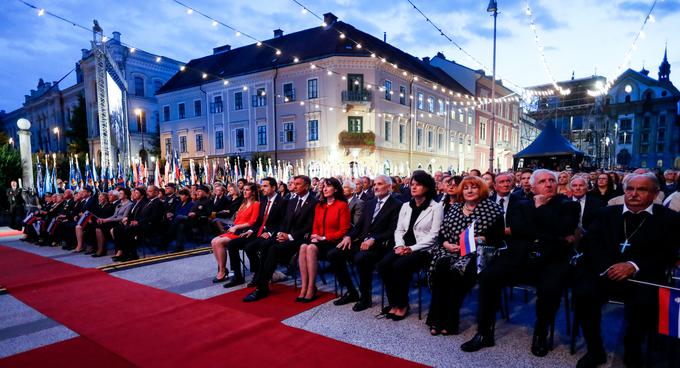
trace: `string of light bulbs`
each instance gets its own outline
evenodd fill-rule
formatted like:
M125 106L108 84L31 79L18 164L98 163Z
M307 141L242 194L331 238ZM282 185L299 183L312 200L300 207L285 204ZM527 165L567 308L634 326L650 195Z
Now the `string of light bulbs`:
M534 36L534 40L541 60L544 70L549 78L555 90L559 92L562 95L568 95L571 93L571 89L565 89L558 85L556 80L548 63L545 53L543 44L538 32L537 27L530 4L528 0L526 0L526 6L525 13L529 21L531 30L532 30Z
M472 96L459 93L455 93L451 90L448 90L449 95L468 100L469 101L451 101L454 106L465 106L465 110L478 108L487 104L492 103L492 99ZM40 8L23 0L18 0L22 3L38 12L38 16L48 15L77 27L88 32L94 32L85 26L43 8ZM221 81L225 86L230 83L228 79L213 75L201 70L183 64L178 68L182 72L193 70L201 75L204 80L211 78L217 81ZM331 70L331 69L323 66L318 63L311 63L310 68L314 69L318 68L326 71L327 75L339 75L346 80L346 76ZM519 97L513 94L496 99L499 102L518 101ZM131 44L120 42L121 45L127 47L131 53L136 52L137 48ZM93 31L101 38L102 42L107 42L108 38L102 31ZM162 56L149 53L158 63L164 60ZM434 90L440 89L445 92L444 87L439 87L433 83ZM342 106L328 106L328 108L341 110ZM377 89L384 93L384 87L380 85ZM248 91L248 87L244 85L243 89ZM414 99L413 95L409 95L410 100ZM366 88L370 89L373 87L369 84ZM418 80L418 76L414 76L414 80ZM373 52L370 56L377 57ZM278 98L285 97L278 94ZM295 63L300 60L294 60ZM383 58L383 62L387 61Z
M425 20L429 24L438 31L440 35L446 39L458 49L467 56L469 60L474 62L488 74L490 74L490 68L473 56L456 42L448 35L444 32L442 28L438 26L415 4L411 0L407 0L408 2ZM498 78L512 85L519 90L521 94L528 96L548 96L552 95L556 92L552 89L548 90L533 90L525 88L515 83L508 79L498 76Z

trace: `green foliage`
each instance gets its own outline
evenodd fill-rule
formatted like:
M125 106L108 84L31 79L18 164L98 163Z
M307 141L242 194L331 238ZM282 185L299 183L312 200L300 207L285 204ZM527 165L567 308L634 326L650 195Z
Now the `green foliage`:
M71 154L82 154L84 160L84 154L89 151L87 121L86 104L84 96L80 95L78 99L78 105L74 110L67 129L64 136L69 139L70 142L66 151Z

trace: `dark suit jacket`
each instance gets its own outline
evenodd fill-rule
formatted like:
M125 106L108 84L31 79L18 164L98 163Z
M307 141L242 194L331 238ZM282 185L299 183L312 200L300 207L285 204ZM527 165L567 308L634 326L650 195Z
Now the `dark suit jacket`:
M277 194L273 202L266 221L264 231L274 233L274 231L280 227L284 217L287 203L280 194ZM260 203L258 216L256 222L249 228L255 233L251 236L256 236L259 229L263 222L268 199L265 197Z
M563 196L557 195L546 204L538 208L535 207L533 200L523 200L513 207L513 215L507 219L513 235L509 245L508 254L518 257L517 262L526 257L531 243L537 246L543 260L553 260L568 261L573 254L573 246L565 240L566 236L573 235L577 227L580 213L580 208L578 204Z
M588 229L592 223L597 214L601 209L607 205L607 204L596 198L592 196L586 195L585 205L582 220L582 225L583 229Z
M653 215L649 215L638 231L629 241L631 245L621 254L621 244L625 241L623 226L624 219L623 210L623 205L605 207L598 213L581 242L581 248L583 255L579 261L579 267L585 267L588 271L599 274L615 263L630 261L634 262L640 269L634 278L659 283L664 282L666 270L675 263L678 257L678 238L680 234L680 214L655 203L653 207ZM627 230L629 235L635 230L629 227Z
M152 200L147 200L147 203L139 210L137 212L136 220L138 221L139 225L146 229L153 232L160 231L160 225L163 219L164 215L164 204L160 199L156 198Z
M318 201L311 191L304 202L296 215L295 212L295 208L298 202L298 198L288 201L284 219L281 226L277 232L283 232L291 235L295 242L301 242L311 233L314 219L315 208Z
M394 234L397 224L400 210L403 203L392 196L389 196L374 221L373 216L377 203L377 197L365 203L363 214L358 223L349 231L348 235L352 240L361 241L367 238L373 238L376 245L391 247L394 245Z
M509 228L509 221L508 219L513 216L516 210L514 207L521 201L519 195L512 196L512 191L508 197L508 201L507 212L504 217L505 219L505 226ZM495 192L488 198L491 200L495 203L497 202L497 193Z
M362 192L359 197L359 198L365 202L374 198L375 198L375 195L372 189L370 189L365 192L362 191Z
M211 200L213 201L212 212L219 212L227 209L230 203L229 198L225 195L222 196L222 197L218 199L214 198Z

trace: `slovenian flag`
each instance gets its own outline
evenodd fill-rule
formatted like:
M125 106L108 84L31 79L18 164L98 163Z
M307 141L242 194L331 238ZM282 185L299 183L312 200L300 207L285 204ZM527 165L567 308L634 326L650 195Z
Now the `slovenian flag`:
M82 227L86 225L94 218L94 214L89 211L85 211L76 224L79 225Z
M474 220L473 223L460 234L460 239L459 243L460 249L460 256L462 257L475 252L476 250L475 238L474 229Z
M39 219L35 216L34 217L34 213L30 213L24 218L23 223L27 226L32 224Z
M662 287L659 287L659 323L658 330L659 334L663 334L677 338L680 338L680 291Z

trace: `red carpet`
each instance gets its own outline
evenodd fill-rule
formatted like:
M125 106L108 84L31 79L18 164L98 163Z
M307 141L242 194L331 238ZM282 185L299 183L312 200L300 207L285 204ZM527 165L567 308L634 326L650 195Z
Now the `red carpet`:
M255 365L260 366L304 366L345 367L354 365L376 367L419 366L411 362L344 343L301 330L285 326L270 317L282 318L294 311L284 307L283 299L275 304L283 310L266 318L258 314L266 312L265 301L249 305L256 313L247 313L228 307L227 300L199 301L114 277L97 270L84 269L13 249L0 246L0 283L16 298L74 331L90 342L134 365L146 367L164 367L189 366L214 367ZM16 361L11 366L35 367L34 361L51 362L50 355L78 358L78 354L70 354L72 347L67 344L65 348L54 347L55 351L37 349L39 356ZM298 308L287 295L290 291L281 290L273 295L270 302L285 296L293 308ZM0 361L0 365L7 365L11 357Z
M134 365L123 358L82 337L77 337L72 339L67 340L22 353L0 360L0 367L44 367L48 366L55 367L77 367L120 368L136 367Z
M14 230L6 230L4 231L0 231L0 237L5 237L21 235L24 233L22 231Z
M246 309L248 313L267 318L272 318L278 320L284 320L335 298L333 293L320 292L318 299L310 303L297 303L293 300L298 296L299 290L292 287L279 284L273 284L271 288L271 292L269 296L261 302L251 303L247 305ZM209 302L228 307L238 305L246 295L253 291L252 287L239 290L227 293L207 300Z

